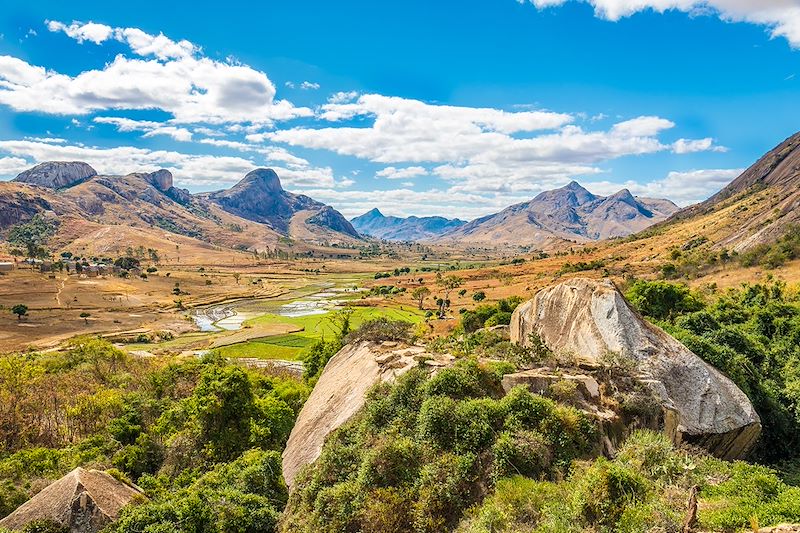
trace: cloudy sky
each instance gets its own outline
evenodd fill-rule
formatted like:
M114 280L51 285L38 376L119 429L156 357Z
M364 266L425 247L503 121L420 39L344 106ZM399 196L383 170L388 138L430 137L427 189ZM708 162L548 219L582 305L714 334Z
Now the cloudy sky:
M107 175L168 167L178 185L194 192L227 188L256 166L274 167L288 190L307 193L353 217L375 206L391 215L442 215L466 219L487 214L575 179L596 194L608 194L627 186L634 194L666 197L683 206L701 200L718 190L763 153L800 128L800 0L491 0L375 2L371 1L330 2L302 0L244 2L231 0L212 8L196 2L138 0L135 9L114 2L4 1L0 27L0 179L10 179L29 166L45 160L83 160Z

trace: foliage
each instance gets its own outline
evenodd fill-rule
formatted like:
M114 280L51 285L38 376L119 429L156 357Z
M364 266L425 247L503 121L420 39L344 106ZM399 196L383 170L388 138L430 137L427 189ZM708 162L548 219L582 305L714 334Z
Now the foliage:
M761 418L762 434L755 456L766 461L798 457L800 450L800 294L788 291L782 282L748 285L730 291L705 307L686 287L665 282L640 282L636 283L628 293L631 302L644 314L656 320L671 320L660 325L695 353L730 377L749 397Z
M766 268L771 269L779 268L789 261L800 257L800 225L791 225L786 231L775 243L758 245L739 256L739 260L742 266L751 266L760 265Z
M489 327L497 325L507 325L510 323L511 315L516 307L522 302L522 298L514 296L500 301L492 305L482 305L477 307L473 310L468 310L462 315L460 325L462 330L466 333L472 333L484 327Z
M800 489L783 484L773 470L737 461L732 463L718 460L699 453L675 449L665 436L647 431L636 431L627 440L614 460L599 458L591 462L577 464L564 481L544 481L523 472L499 480L493 493L482 504L471 509L458 528L459 533L496 533L525 531L548 532L616 531L633 533L643 531L680 531L686 512L686 503L693 485L699 488L700 507L698 531L739 531L750 528L752 519L763 526L800 520Z
M145 488L151 503L125 511L126 521L113 531L141 531L140 525L150 531L192 531L195 524L215 524L213 531L273 531L286 495L280 476L280 453L309 390L302 382L228 364L223 358L212 355L200 360L133 359L99 338L85 337L71 341L63 352L0 355L0 515L6 515L48 482L78 466L116 469Z
M687 286L660 281L646 281L640 280L633 284L626 293L626 299L643 314L658 320L671 320L676 314L698 311L703 307L702 301Z
M58 227L58 221L40 214L36 214L29 222L16 225L9 230L6 240L12 246L19 246L28 258L45 258L49 256L49 252L47 248L47 244L50 239L55 233Z
M28 314L29 309L27 305L23 304L17 304L11 307L11 313L17 315L19 321L24 316Z
M471 504L479 502L499 472L522 469L536 476L556 479L568 471L572 460L590 453L596 437L594 425L578 411L517 388L503 398L498 376L491 367L483 366L472 360L463 360L431 377L420 369L411 370L392 385L379 385L371 391L361 414L329 437L317 462L299 475L284 520L284 530L290 531L448 531L457 524L463 513ZM380 516L380 510L392 509L391 517ZM531 451L540 451L539 459L532 458Z

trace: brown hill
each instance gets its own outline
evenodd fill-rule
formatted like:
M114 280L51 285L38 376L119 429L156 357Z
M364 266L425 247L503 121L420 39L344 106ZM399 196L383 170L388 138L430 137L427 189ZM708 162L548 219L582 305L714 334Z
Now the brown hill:
M150 173L134 173L123 176L98 176L87 164L54 162L35 166L12 182L0 183L0 231L31 218L37 213L53 213L63 221L57 240L63 245L74 241L98 253L118 253L130 246L136 247L147 241L159 252L172 252L178 241L193 240L197 245L259 251L276 248L283 237L312 245L356 242L359 236L348 222L337 211L308 197L284 191L276 174L271 169L259 169L250 173L232 189L216 193L193 195L185 190L174 187L171 173L165 169Z
M704 202L680 211L669 222L687 221L720 212L727 212L728 230L716 240L717 244L741 251L762 243L772 242L784 234L789 227L800 222L800 146L800 132L784 141L766 154L727 186Z

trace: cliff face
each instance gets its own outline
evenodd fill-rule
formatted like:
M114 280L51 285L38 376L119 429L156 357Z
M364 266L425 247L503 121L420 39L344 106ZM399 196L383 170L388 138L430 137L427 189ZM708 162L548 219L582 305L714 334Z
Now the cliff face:
M761 429L760 420L748 398L734 383L662 330L648 323L632 310L618 290L609 282L585 279L575 279L541 290L534 298L518 307L512 316L511 340L522 345L530 345L532 335L537 335L554 353L569 354L589 365L597 365L611 353L631 361L642 381L660 401L664 410L665 430L676 442L687 441L707 448L712 454L725 459L742 458L756 441Z

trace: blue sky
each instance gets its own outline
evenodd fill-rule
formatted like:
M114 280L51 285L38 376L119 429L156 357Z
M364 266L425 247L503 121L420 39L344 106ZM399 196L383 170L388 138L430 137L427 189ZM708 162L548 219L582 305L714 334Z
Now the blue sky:
M682 206L706 198L799 127L800 121L800 0L512 0L445 2L292 1L251 3L137 2L136 9L110 2L5 1L0 24L0 178L9 179L36 162L53 159L85 160L102 173L117 174L165 167L174 173L176 184L196 192L229 187L253 167L275 167L288 190L306 193L352 216L376 206L389 215L440 215L472 219L576 179L594 193L608 194L627 186L634 194L671 198Z

